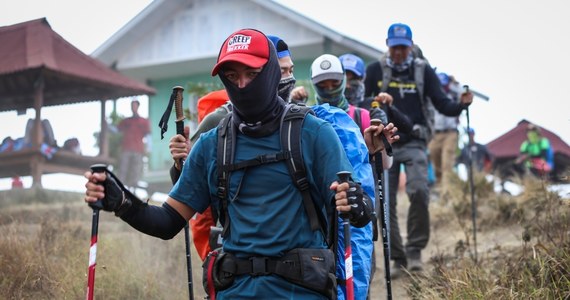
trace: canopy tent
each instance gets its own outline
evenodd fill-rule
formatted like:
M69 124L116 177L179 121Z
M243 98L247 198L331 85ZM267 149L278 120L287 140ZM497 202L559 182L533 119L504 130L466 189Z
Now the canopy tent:
M515 127L487 144L488 151L494 156L494 168L501 173L506 174L510 173L514 161L519 155L521 145L526 139L526 131L529 121L522 119ZM541 134L549 140L554 154L554 167L553 174L556 179L561 176L564 171L570 167L570 146L557 135L551 131L537 124L541 129Z
M150 95L155 93L154 89L144 84L131 79L111 69L95 59L83 53L54 32L45 18L42 18L9 26L0 27L0 112L11 111L24 111L29 108L35 109L35 115L31 146L19 151L0 153L0 178L7 177L31 175L33 179L33 185L41 185L41 174L59 173L82 174L92 163L112 163L108 155L105 113L105 100L138 95ZM50 160L41 151L42 132L41 123L41 107L87 102L101 101L101 128L99 142L100 155L92 157L61 151L56 152Z

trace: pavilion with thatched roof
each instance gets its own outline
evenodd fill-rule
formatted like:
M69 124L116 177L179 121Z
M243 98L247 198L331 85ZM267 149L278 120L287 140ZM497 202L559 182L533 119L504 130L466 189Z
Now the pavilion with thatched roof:
M93 164L98 163L110 164L113 160L108 156L107 129L105 115L105 100L140 95L151 95L155 93L154 89L144 84L129 78L113 70L97 60L85 54L65 40L53 30L45 18L42 18L0 28L0 112L13 111L24 111L29 108L36 110L32 134L32 142L30 146L18 151L0 153L0 178L31 175L33 179L33 186L41 186L41 174L55 173L82 174ZM43 135L41 124L41 107L88 102L101 101L101 128L99 142L99 154L95 156L86 156L64 151L58 151L49 159L40 152Z

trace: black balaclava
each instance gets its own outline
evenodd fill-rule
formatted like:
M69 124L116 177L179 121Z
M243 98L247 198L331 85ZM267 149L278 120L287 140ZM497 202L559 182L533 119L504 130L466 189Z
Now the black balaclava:
M292 90L295 88L296 80L295 78L292 74L291 76L284 78L280 79L280 81L278 87L278 95L285 101L289 103Z
M285 78L281 78L278 87L278 95L286 102L290 102L290 93L294 88L296 83L296 79L292 73L291 76ZM284 57L289 57L292 59L291 53L289 49L287 44L282 39L277 36L272 35L268 35L269 40L271 41L276 49L277 54L277 58L280 59Z
M263 67L262 71L244 88L240 88L230 81L220 72L219 76L229 96L233 107L232 114L233 122L241 132L249 136L256 137L261 137L269 135L279 129L281 116L285 107L285 102L277 95L277 89L281 76L280 66L276 55L276 51L272 43L268 42L269 48L269 59Z

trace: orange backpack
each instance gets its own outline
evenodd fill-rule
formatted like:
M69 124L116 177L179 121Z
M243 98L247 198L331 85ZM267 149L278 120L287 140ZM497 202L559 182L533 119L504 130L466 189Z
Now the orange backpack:
M192 233L193 241L197 251L203 261L211 250L209 242L211 226L217 226L210 207L209 207L201 214L197 213L190 221L190 226ZM210 113L227 102L229 98L225 89L209 92L197 101L198 123L199 123Z
M230 99L225 89L214 91L207 94L200 98L197 103L198 123L200 123L208 114L224 104Z

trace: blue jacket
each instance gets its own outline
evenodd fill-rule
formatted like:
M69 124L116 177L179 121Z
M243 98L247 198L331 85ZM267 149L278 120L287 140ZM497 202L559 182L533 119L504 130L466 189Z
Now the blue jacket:
M356 124L345 111L327 104L320 104L312 107L317 117L332 124L333 128L336 132L344 148L346 154L354 170L352 176L354 180L361 183L363 190L374 200L374 181L367 148L359 128ZM373 245L372 237L373 233L373 225L370 223L362 228L351 227L351 244L352 250L353 272L354 291L355 299L366 299L369 286ZM344 235L342 225L342 221L339 217L338 243L337 256L337 277L345 279L344 256ZM345 299L345 285L338 285L338 299Z

